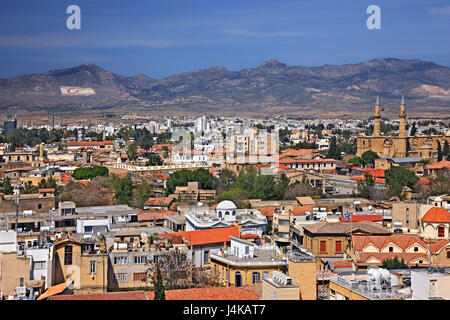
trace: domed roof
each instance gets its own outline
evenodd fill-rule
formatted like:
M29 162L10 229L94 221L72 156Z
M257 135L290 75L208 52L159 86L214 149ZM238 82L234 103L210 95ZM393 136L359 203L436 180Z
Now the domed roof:
M237 209L236 205L231 201L227 200L224 200L217 205L216 210L231 210L229 211L235 210Z

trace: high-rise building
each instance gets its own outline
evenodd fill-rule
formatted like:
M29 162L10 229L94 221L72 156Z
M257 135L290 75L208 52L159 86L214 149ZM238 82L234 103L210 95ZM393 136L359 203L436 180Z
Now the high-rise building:
M7 115L7 119L4 123L3 127L4 129L3 134L7 134L12 131L16 129L17 127L17 120L16 116Z

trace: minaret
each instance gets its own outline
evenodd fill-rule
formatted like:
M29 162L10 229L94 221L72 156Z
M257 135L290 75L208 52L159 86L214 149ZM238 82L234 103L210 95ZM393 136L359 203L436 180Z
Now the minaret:
M404 138L406 138L406 119L405 106L404 97L402 96L401 104L400 108L400 112L399 129L399 137Z
M406 122L405 103L403 95L402 97L399 117L399 133L398 137L399 137L397 152L398 152L397 157L406 157L407 155L407 147L406 126Z
M380 107L379 98L377 95L376 102L374 118L374 125L373 136L379 136L381 135L380 126Z

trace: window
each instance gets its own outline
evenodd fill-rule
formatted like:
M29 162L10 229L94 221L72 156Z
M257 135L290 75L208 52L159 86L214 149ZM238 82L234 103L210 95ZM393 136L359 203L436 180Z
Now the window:
M443 226L439 227L438 228L438 237L444 237L445 235L445 227L441 227Z
M345 300L351 300L348 298L350 297L344 296Z
M92 233L93 231L93 227L91 226L85 226L84 229L84 233Z
M389 252L393 252L393 247L389 247Z
M147 262L147 256L135 256L134 259L134 263L137 264L146 264Z
M38 209L42 209L42 204L38 204Z
M209 262L209 251L205 251L204 254L204 264L208 264Z
M450 259L450 250L448 250L447 253L447 259Z
M320 252L326 252L326 241L320 241Z
M330 289L330 295L335 296L335 294L336 294L334 290Z
M24 285L24 278L20 278L19 283L19 287L23 287Z
M336 241L335 250L336 253L338 253L342 252L342 241Z
M90 261L90 274L95 274L96 272L96 261Z
M265 271L267 272L263 272L263 279L265 279L269 278L269 272Z
M35 261L34 260L33 265L34 270L39 270L46 269L46 261Z
M254 284L260 281L260 273L258 272L253 272L252 275L252 284Z
M414 252L418 252L419 248L418 247L414 247Z
M127 281L127 274L125 273L118 273L117 275L117 279L119 282L123 282Z
M65 247L64 264L67 265L71 265L72 263L72 257L73 247L71 246L67 246Z
M140 272L136 273L133 273L133 280L136 281L145 281L147 278L147 274L144 272Z
M245 254L248 255L249 253L249 246L245 246Z
M114 257L114 264L117 265L125 265L129 262L128 261L127 257Z

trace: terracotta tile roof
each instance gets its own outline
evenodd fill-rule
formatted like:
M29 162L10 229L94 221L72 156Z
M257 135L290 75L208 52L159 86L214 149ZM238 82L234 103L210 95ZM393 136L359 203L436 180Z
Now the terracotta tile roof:
M420 178L419 181L425 184L430 184L431 181L427 178Z
M392 259L396 257L400 260L403 258L405 262L410 266L415 266L419 259L423 261L422 265L428 265L429 261L428 257L426 253L396 253L392 252L386 253L364 253L360 252L359 254L360 258L356 261L358 265L382 265L382 262L387 259ZM367 262L372 258L374 258L380 261L379 263L371 263Z
M66 295L62 295L51 297L50 300L149 300L147 293L144 291L124 291L122 292L118 292L96 293L88 294Z
M173 233L159 234L160 237L164 237L181 236L191 243L191 245L202 245L207 244L229 242L230 240L230 236L239 237L239 227L229 227L227 228L218 228L201 230L193 231L180 231Z
M377 169L369 168L365 168L363 171L364 174L368 174L375 178L385 178L385 170L383 169Z
M195 288L187 289L169 290L165 292L166 300L259 300L259 296L251 291L240 288L234 287L208 287L206 288ZM149 300L154 300L154 292L152 291L147 292L147 296Z
M149 212L141 211L138 215L138 222L150 221L154 221L154 219L159 220L164 220L166 215L173 215L177 214L175 211L163 210L159 211Z
M424 222L431 222L431 223L435 222L439 222L450 223L450 212L444 208L442 207L434 207L430 209L426 212L426 214L420 219Z
M283 164L286 163L286 164L290 163L330 163L334 163L338 161L334 159L283 159L278 162Z
M144 205L147 206L161 206L168 207L172 203L175 198L175 196L173 195L171 195L167 197L151 198L150 198L146 201Z
M257 210L259 210L261 214L267 217L273 217L274 211L280 208L278 207L280 206L269 206L267 207L258 207Z
M424 248L427 248L426 244L418 235L406 234L391 234L393 235L385 236L380 235L378 236L362 236L356 235L352 237L355 250L360 251L364 249L368 244L372 244L374 246L379 250L381 250L385 247L390 244L394 244L404 250L414 245L418 245Z
M352 266L352 261L338 260L332 261L334 269L335 268L351 268Z
M39 189L39 193L54 193L55 191L55 189L53 188L45 188L43 189Z
M347 221L351 222L362 221L381 221L383 220L383 216L381 215L352 215L350 219L349 220L345 220L344 215L341 215L340 217L340 221L343 222Z
M254 234L248 233L249 234L245 234L241 235L241 239L258 239L260 238L258 234Z
M443 161L438 162L435 164L431 165L427 165L426 168L429 169L438 169L449 168L450 170L450 161L445 160L441 160Z
M431 253L436 254L437 254L445 247L450 245L450 240L444 239L442 239L438 241L434 243L433 242L430 246L430 249Z
M73 282L70 280L60 284L50 287L42 294L36 299L39 300L43 300L49 298L62 292Z
M68 146L104 146L105 143L103 142L99 142L93 141L95 142L84 141L86 142L70 142L69 141Z
M301 215L305 215L307 211L308 212L313 212L313 207L309 206L293 206L293 214L294 216Z

